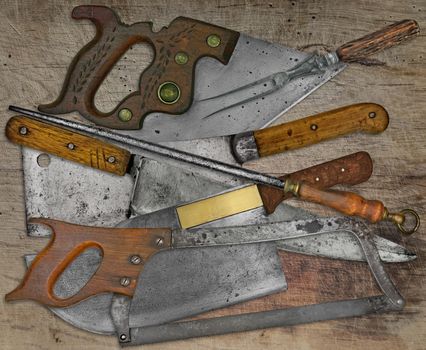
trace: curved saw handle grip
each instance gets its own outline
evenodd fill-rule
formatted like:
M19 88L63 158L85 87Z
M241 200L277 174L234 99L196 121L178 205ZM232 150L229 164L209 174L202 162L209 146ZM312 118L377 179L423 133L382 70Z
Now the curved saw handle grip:
M281 180L289 179L296 181L302 181L318 188L328 188L337 185L355 185L367 181L371 176L373 169L373 164L370 155L366 152L359 152L352 154L307 168L291 174L280 177ZM292 193L285 193L279 189L263 185L258 185L259 191L263 201L266 212L269 214L273 213L278 205L284 200L291 197Z
M375 53L398 44L405 40L409 39L419 33L419 26L415 20L406 19L388 26L380 30L355 40L348 42L337 49L336 52L341 61L348 62L355 62Z
M372 103L361 103L343 107L304 118L290 122L252 132L255 142L251 147L244 141L247 137L247 133L235 136L232 143L233 154L240 163L255 159L259 157L264 157L294 149L303 147L318 143L325 140L332 139L347 134L359 131L363 131L367 133L378 133L382 132L387 128L389 121L389 117L387 112L382 106Z
M50 242L37 256L27 271L22 283L14 290L6 295L6 301L29 299L37 301L45 305L55 307L67 307L99 293L112 292L129 296L133 296L137 278L143 267L143 263L162 248L170 246L172 232L168 229L101 228L76 225L54 220L40 219L30 219L31 224L44 224L51 228L52 234ZM74 259L88 248L100 248L103 257L100 265L95 273L85 286L72 296L64 299L57 297L53 291L55 283L66 268ZM141 259L139 265L131 262L131 256L137 256ZM162 245L157 244L160 237L163 241Z
M138 129L142 127L144 117L151 112L163 112L173 114L180 114L187 110L192 102L195 64L199 58L206 56L215 58L224 64L227 64L233 52L239 36L237 32L188 18L178 17L167 27L158 32L152 32L152 22L141 22L130 25L123 24L115 12L109 7L85 5L73 9L72 15L73 19L90 19L96 26L96 36L91 42L84 46L71 63L60 95L56 101L50 104L38 106L40 110L47 113L58 114L76 111L89 120L100 125L117 129ZM148 43L154 49L154 60L142 74L140 80L139 91L130 94L120 102L114 110L108 113L102 113L95 107L94 98L99 87L114 65L131 46L141 42Z
M411 210L404 210L399 213L393 214L389 213L387 209L381 201L375 200L368 200L355 193L343 191L327 190L316 188L310 184L289 180L285 182L284 193L289 192L299 197L300 199L320 204L336 210L346 215L359 217L367 220L373 223L386 220L390 221L396 224L401 231L406 234L414 233L418 228L420 224L419 217L417 213ZM412 230L408 231L402 228L405 218L407 212L411 213L414 217L416 221Z
M16 116L10 118L6 126L6 136L11 142L42 151L73 161L104 171L116 174L121 176L125 174L127 169L131 154L126 150L92 137L87 136L59 127L23 116Z

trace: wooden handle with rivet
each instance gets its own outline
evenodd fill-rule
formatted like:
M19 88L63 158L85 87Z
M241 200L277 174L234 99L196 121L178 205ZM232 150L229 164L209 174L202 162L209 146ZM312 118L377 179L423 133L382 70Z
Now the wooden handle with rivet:
M314 144L343 135L360 131L373 134L382 132L387 128L389 121L389 117L387 111L380 105L373 103L361 103L343 107L308 117L272 127L259 130L254 132L254 136L257 146L259 156L263 157L289 150L303 147Z
M337 49L336 52L340 60L346 62L354 62L387 48L394 46L404 41L413 37L419 33L419 26L415 20L406 19L393 24L386 27L381 30L375 32L358 39L348 42Z
M331 190L325 190L314 187L306 183L296 182L292 180L285 181L284 193L290 192L299 197L300 199L320 204L336 210L346 215L360 217L374 223L385 220L395 223L402 232L401 227L405 220L405 216L403 211L397 214L390 214L387 209L381 201L375 200L369 200L355 193L351 192ZM416 222L413 230L403 233L414 233L418 228L420 223L418 215L415 213Z
M106 228L82 226L49 219L32 219L28 222L35 224L42 224L48 226L52 231L51 239L48 245L38 254L28 270L21 284L14 290L6 295L6 301L27 299L34 300L48 306L57 307L67 307L79 302L91 296L108 292L117 293L131 297L136 287L138 277L143 268L144 262L161 249L170 247L171 241L171 230L167 228ZM89 248L96 248L101 250L102 260L98 268L86 285L75 294L67 298L60 298L54 294L54 285L64 270L82 253ZM157 245L160 238L163 240L161 245ZM132 257L139 257L133 260Z
M15 116L10 119L6 126L6 135L11 142L42 151L104 171L123 176L126 172L128 166L131 154L126 150L100 140L71 131L23 116Z

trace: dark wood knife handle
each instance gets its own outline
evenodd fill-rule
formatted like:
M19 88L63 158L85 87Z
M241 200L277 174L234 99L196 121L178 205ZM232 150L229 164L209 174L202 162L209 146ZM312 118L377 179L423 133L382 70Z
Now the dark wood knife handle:
M372 159L367 152L358 152L327 162L290 174L284 176L279 178L284 180L288 178L295 181L300 181L311 185L317 188L328 188L339 184L346 185L355 185L367 181L371 176L373 169ZM266 212L269 214L273 213L278 205L285 199L292 197L290 193L285 194L282 190L268 186L262 185L258 185L259 191L262 198Z
M74 132L65 128L59 127L23 116L14 116L8 122L6 126L6 136L13 143L32 148L58 156L90 167L122 176L126 173L131 155L129 151L89 136Z
M72 15L74 19L90 19L96 26L96 36L92 41L82 48L72 62L67 74L61 93L56 101L50 104L38 106L40 110L46 113L59 114L76 111L89 120L100 125L117 129L138 129L142 127L144 117L151 112L163 112L171 114L180 114L186 111L192 102L195 64L202 57L207 56L215 58L224 64L228 63L239 37L239 33L231 30L189 18L179 17L173 20L170 25L157 32L153 32L151 22L140 22L130 25L123 24L116 13L110 7L85 5L73 9ZM151 45L154 51L154 61L142 72L138 90L124 98L112 112L101 113L95 106L94 97L101 84L120 57L133 45L142 42Z
M404 41L413 37L419 33L419 26L415 20L407 19L388 26L376 32L370 34L358 39L348 42L337 49L336 52L342 62L353 62L361 60L365 57L396 45Z
M144 264L150 257L161 249L170 247L171 241L171 231L167 228L106 228L82 226L54 220L53 219L30 219L30 224L42 224L48 226L52 231L51 239L49 243L36 257L27 271L21 284L14 290L6 295L6 301L27 299L34 300L48 306L57 307L65 307L70 306L91 296L101 293L112 292L121 294L131 297L136 287L138 277L143 268ZM102 262L87 284L75 294L67 298L60 298L54 294L54 285L64 270L82 253L89 248L96 248L101 250L102 256ZM132 257L140 257L139 264L132 263Z

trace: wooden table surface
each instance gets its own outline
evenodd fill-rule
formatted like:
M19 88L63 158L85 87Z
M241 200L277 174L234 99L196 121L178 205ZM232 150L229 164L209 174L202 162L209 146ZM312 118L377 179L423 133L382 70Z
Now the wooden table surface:
M373 198L381 198L390 209L410 207L418 211L425 223L426 128L425 124L426 94L426 36L422 33L416 39L375 56L379 65L362 66L354 64L291 110L281 120L289 120L357 102L375 102L383 105L390 112L390 125L384 133L376 136L356 134L304 149L266 159L250 166L258 170L276 174L295 170L361 150L368 151L374 160L374 172L369 182L356 186L357 193ZM180 0L170 1L96 1L112 6L126 23L151 20L157 30L179 15L201 19L267 40L302 49L330 49L398 20L408 18L417 20L421 28L426 28L426 1L295 1L186 1ZM6 110L10 103L34 109L38 104L52 102L59 93L67 68L73 56L94 35L94 28L89 21L73 21L70 17L71 10L79 2L62 0L54 1L4 0L0 10L0 108L3 112L0 122L2 129L12 114ZM425 290L426 252L425 224L415 236L402 239L402 243L417 253L418 259L409 265L409 276L397 286L408 302L403 312L243 333L146 346L145 349L257 349L261 348L322 349L424 349L426 345L426 294ZM18 284L24 273L23 254L40 250L47 240L26 238L21 159L19 147L9 144L1 132L0 142L0 296L4 295ZM0 349L116 349L118 345L115 338L86 333L67 324L39 305L29 302L5 304L1 297L0 308ZM95 102L106 110L136 86L141 68L147 67L150 51L138 44L119 65L123 70L114 70L97 95ZM292 202L322 214L332 214L318 206Z

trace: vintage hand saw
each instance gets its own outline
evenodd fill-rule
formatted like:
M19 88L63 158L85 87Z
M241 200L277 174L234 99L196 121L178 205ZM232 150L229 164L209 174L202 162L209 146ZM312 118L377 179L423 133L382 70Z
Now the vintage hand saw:
M250 181L266 187L266 193L262 199L265 205L267 212L270 205L274 208L273 200L269 199L268 191L272 188L277 188L283 190L285 194L292 194L303 200L314 202L334 209L344 214L357 216L368 220L373 223L385 220L394 222L400 231L409 235L418 229L420 222L418 214L411 210L406 209L396 214L389 212L382 202L375 200L366 200L361 196L350 192L321 190L301 181L295 181L289 178L282 179L230 164L218 161L146 141L138 140L129 136L124 136L102 128L79 123L14 106L9 106L11 110L24 114L32 118L45 121L58 126L63 126L76 131L80 131L87 135L95 136L125 145L160 159L167 159L188 165L195 168L203 168L209 171L216 172L226 176L239 178L246 181ZM25 127L19 127L20 120L25 120L25 117L12 117L10 124L15 126L19 132L25 132ZM407 213L415 218L414 226L409 229L403 227Z
M90 19L96 26L97 32L95 38L82 48L71 64L60 95L54 103L39 106L40 111L56 114L77 111L86 118L98 124L112 128L138 131L125 132L135 137L158 142L184 140L236 134L264 127L346 67L344 62L357 62L367 56L399 43L419 32L418 24L412 20L403 20L371 34L343 45L334 52L323 55L305 53L283 46L259 40L238 32L189 18L178 17L168 27L156 32L152 32L152 23L140 22L129 26L120 22L115 12L108 7L87 5L74 8L71 16L76 19ZM152 46L155 52L153 63L142 73L138 91L130 94L113 110L107 113L99 112L94 103L94 95L113 66L130 47L139 42L145 42Z

